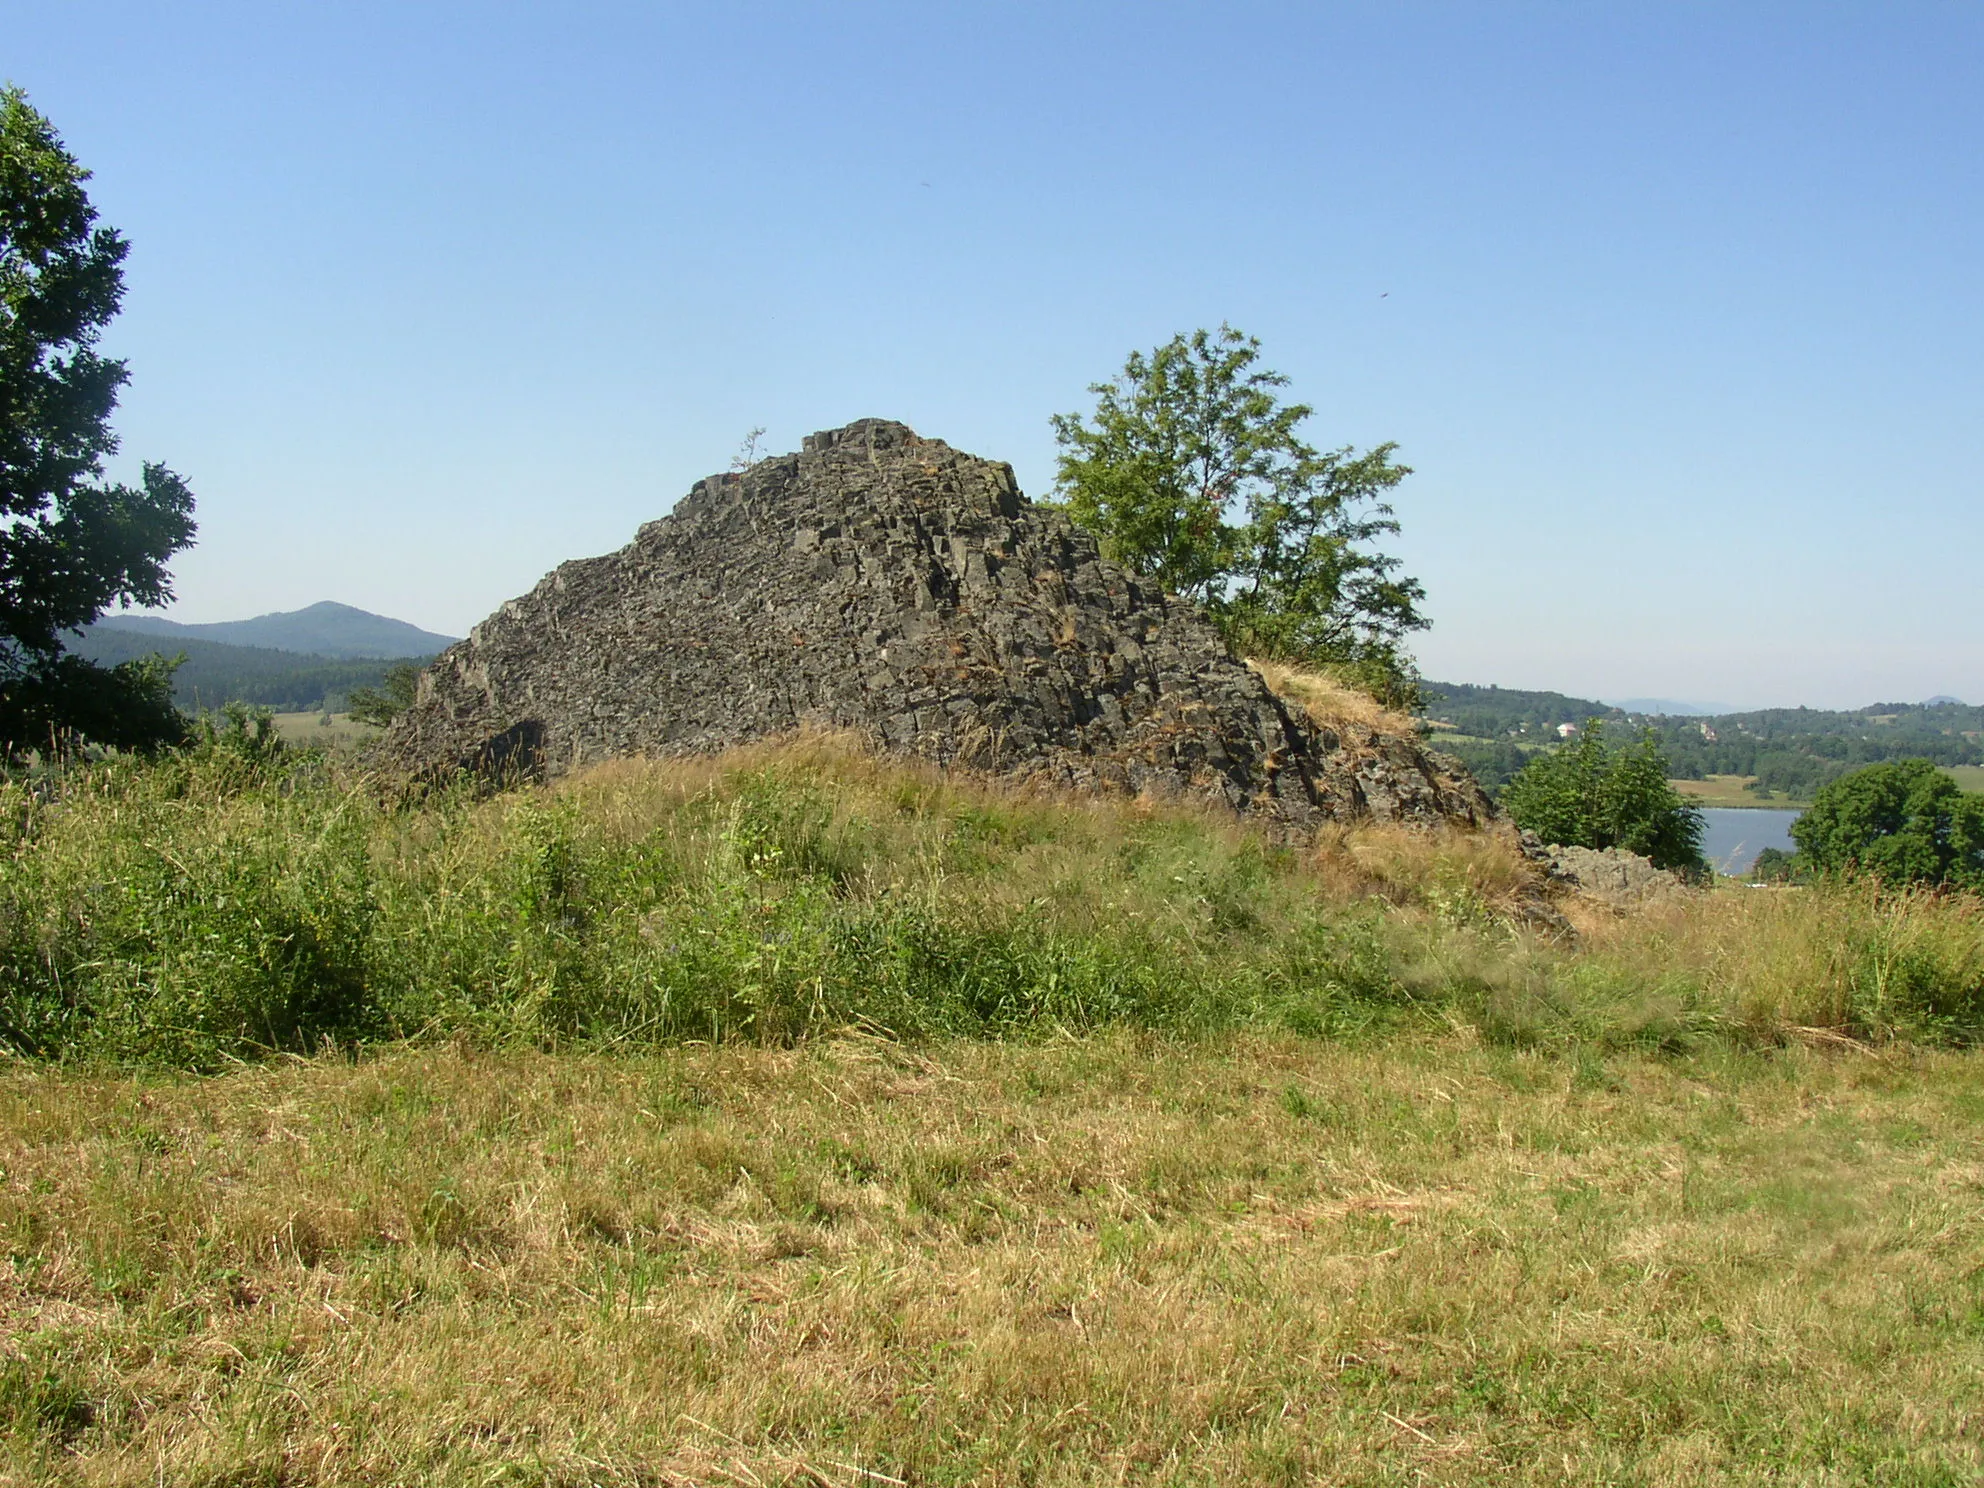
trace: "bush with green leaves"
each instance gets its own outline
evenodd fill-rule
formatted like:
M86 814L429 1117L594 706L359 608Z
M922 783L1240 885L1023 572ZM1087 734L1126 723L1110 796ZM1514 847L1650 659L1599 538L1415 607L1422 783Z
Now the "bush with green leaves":
M1773 847L1766 847L1760 851L1753 861L1748 876L1751 881L1763 883L1786 883L1798 880L1805 872L1796 852L1789 852Z
M1666 760L1651 729L1643 730L1635 741L1618 748L1607 745L1603 720L1589 719L1574 742L1532 760L1505 786L1500 800L1514 822L1550 844L1601 849L1620 847L1649 858L1659 867L1700 872L1706 865L1701 852L1704 824L1700 811L1683 799L1668 780Z
M1875 764L1835 780L1819 789L1810 808L1790 827L1800 860L1814 872L1831 875L1866 874L1892 885L1947 885L1984 891L1984 796L1965 794L1953 778L1926 759L1912 759Z

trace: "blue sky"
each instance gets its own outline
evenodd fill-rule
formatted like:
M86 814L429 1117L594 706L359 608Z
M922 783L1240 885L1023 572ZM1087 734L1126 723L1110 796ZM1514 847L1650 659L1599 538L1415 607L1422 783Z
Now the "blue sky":
M1984 442L1984 10L1972 5L534 5L0 4L0 63L95 172L94 201L133 242L126 310L106 340L134 375L119 417L126 463L163 458L199 493L201 542L178 561L180 619L228 619L331 597L457 634L561 560L616 548L763 425L773 451L858 416L881 415L1014 465L1031 493L1052 486L1050 414L1086 406L1085 386L1176 332L1227 321L1259 337L1328 445L1396 440L1416 473L1399 492L1400 553L1426 586L1435 625L1416 645L1429 676L1593 694L1843 706L1944 693L1984 700L1980 447Z

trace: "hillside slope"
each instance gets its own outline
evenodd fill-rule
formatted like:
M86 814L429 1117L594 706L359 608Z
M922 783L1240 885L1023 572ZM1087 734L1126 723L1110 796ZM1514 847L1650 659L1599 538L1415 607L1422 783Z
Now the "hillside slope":
M291 651L237 645L122 628L95 626L70 642L69 649L101 665L114 665L152 655L184 655L185 661L174 673L174 702L184 709L214 709L232 701L284 711L315 709L340 700L356 687L379 687L395 659L333 659ZM426 654L396 659L424 665Z
M91 629L136 632L176 641L197 640L338 659L396 658L433 655L454 643L456 638L425 631L409 623L326 600L293 612L276 612L244 620L189 624L149 615L113 614L100 618Z

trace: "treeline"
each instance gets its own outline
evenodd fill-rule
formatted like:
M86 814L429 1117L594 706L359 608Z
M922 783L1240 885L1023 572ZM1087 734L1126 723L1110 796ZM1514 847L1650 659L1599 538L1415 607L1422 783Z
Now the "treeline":
M1428 681L1420 684L1424 717L1452 725L1461 734L1490 740L1519 735L1537 742L1555 738L1555 728L1564 723L1581 724L1588 718L1624 719L1625 713L1600 701L1550 692Z
M1676 779L1700 779L1712 775L1754 776L1758 795L1784 794L1806 801L1828 783L1864 766L1902 759L1926 759L1940 766L1984 764L1984 708L1955 703L1877 704L1861 710L1771 709L1709 717L1640 716L1591 700L1556 693L1430 682L1423 684L1424 717L1453 728L1432 730L1431 744L1461 759L1491 792L1500 790L1536 752L1558 743L1557 727L1601 717L1617 731L1622 727L1651 727Z
M429 658L335 660L310 654L178 638L168 640L134 631L93 626L71 641L69 650L105 667L151 655L186 657L173 676L173 699L182 709L212 709L234 701L288 712L340 707L354 688L382 688L389 669L409 661L422 666Z
M1498 792L1542 748L1557 741L1557 728L1564 723L1580 725L1592 717L1623 721L1624 713L1600 701L1551 692L1429 681L1421 684L1424 717L1452 727L1432 730L1430 745L1459 759L1491 793Z
M1698 720L1660 719L1654 724L1675 778L1698 779L1710 775L1755 775L1753 790L1809 799L1823 786L1865 766L1903 759L1924 759L1940 766L1984 764L1984 708L1949 703L1932 705L1881 704L1848 713L1805 709L1776 709Z

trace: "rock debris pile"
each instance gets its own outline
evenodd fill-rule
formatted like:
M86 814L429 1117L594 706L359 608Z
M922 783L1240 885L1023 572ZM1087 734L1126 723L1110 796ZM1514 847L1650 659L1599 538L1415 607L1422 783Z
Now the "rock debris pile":
M1468 774L1406 735L1314 722L1233 658L1200 612L1102 558L1093 536L1022 496L1009 465L972 457L890 421L864 420L806 438L803 451L700 481L670 515L641 527L633 543L611 555L565 563L434 661L380 747L386 759L413 772L498 766L556 772L616 756L703 753L808 727L854 731L882 749L1058 786L1158 796L1211 798L1290 836L1328 819L1485 822L1496 814Z

